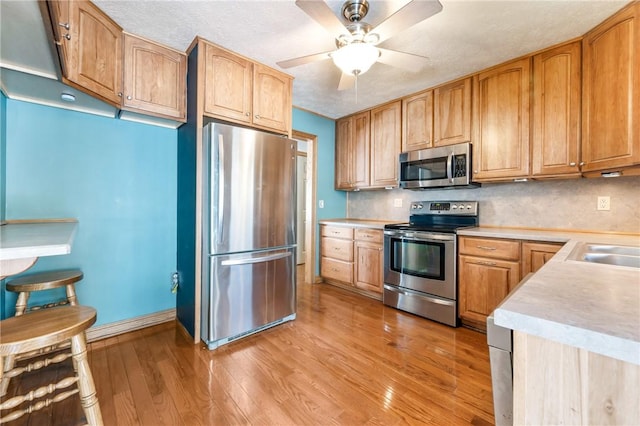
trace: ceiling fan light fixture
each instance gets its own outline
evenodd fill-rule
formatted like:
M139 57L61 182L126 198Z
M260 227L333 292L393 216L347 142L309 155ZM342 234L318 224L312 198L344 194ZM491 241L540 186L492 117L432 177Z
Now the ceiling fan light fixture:
M368 43L356 42L341 47L330 55L334 63L344 73L352 75L360 75L365 73L377 60L380 55L380 51L374 46Z

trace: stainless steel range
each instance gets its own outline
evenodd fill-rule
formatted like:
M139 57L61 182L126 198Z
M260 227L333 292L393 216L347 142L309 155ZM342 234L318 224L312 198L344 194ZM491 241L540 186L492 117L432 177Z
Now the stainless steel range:
M478 203L474 201L418 201L410 203L410 223L384 225L384 283L383 304L455 327L458 325L457 301L457 240L456 231L463 227L478 226Z

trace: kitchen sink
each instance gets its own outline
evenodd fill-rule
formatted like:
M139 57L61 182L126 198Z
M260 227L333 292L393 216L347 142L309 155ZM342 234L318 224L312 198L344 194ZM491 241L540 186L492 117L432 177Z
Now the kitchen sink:
M574 260L595 263L629 267L640 268L640 247L596 244L586 243L578 243L566 260Z

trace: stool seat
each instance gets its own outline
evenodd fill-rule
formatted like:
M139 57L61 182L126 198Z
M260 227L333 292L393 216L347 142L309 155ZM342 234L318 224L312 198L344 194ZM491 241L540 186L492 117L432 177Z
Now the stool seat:
M2 321L2 327L0 337L0 356L22 353L63 342L85 330L95 323L97 314L95 309L87 306L67 306L69 307L45 309L37 311L24 316L12 317Z
M24 275L6 282L6 290L14 292L27 292L45 290L61 287L80 281L83 277L83 272L76 269L68 270L50 271L32 274Z

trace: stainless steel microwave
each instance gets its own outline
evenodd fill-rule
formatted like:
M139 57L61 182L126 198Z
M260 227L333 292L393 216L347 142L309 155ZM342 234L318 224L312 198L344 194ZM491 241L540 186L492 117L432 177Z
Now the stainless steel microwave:
M480 186L472 182L471 170L472 166L472 159L471 155L472 147L471 142L400 153L399 158L399 169L400 173L399 186L405 189L451 188L460 187L475 187Z

